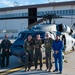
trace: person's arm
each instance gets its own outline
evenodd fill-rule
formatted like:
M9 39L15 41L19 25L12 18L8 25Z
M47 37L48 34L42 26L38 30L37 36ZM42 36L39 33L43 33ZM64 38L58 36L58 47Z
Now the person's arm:
M1 49L4 49L3 42L5 41L2 41L1 44Z
M26 41L24 41L24 47L23 45L25 52L26 50Z
M28 53L27 46L27 40L25 40L24 45L24 50L26 54Z
M53 42L52 49L53 47L54 54L58 54L59 50L56 49L57 44L56 46L55 42Z
M0 55L1 53L1 43L0 45Z
M34 43L35 45L34 39L32 39L30 45L32 50L34 50Z
M64 46L62 41L60 41L60 45L58 50L60 51L61 49L62 51Z
M11 46L11 41L9 41L9 50Z
M54 41L51 37L51 50L53 53L53 49L52 46Z
M55 40L52 45L53 51L57 50L56 49Z
M28 55L28 53L26 49L27 44L26 46L26 39L24 42L24 46L23 44L25 54Z

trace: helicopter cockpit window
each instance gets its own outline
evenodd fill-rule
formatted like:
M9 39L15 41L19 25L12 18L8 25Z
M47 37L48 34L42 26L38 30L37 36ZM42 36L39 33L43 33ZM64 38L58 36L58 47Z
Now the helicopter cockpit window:
M23 39L25 37L26 33L20 33L18 36L19 39Z

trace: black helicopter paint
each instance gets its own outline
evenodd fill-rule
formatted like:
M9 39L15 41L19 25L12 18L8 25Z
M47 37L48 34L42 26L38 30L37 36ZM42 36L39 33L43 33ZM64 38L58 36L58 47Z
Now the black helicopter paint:
M24 41L27 37L27 36L31 34L33 37L34 39L38 33L39 34L42 36L40 37L44 39L45 37L45 33L47 32L51 33L49 34L53 36L52 37L54 40L56 33L60 33L61 35L61 39L63 40L65 48L65 51L68 51L69 48L70 50L73 48L73 43L74 45L75 41L70 35L74 32L72 31L74 30L70 29L71 28L66 25L62 24L51 24L51 20L55 18L65 18L70 19L70 17L61 17L55 14L50 14L46 15L42 16L44 17L40 16L43 18L34 23L29 26L27 30L23 31L18 34L18 37L11 47L11 51L12 55L16 56L20 58L21 58L21 61L23 59L24 55L24 51L23 44L24 46ZM46 24L48 23L44 24L40 24L40 25L38 24L44 21L47 21L45 20L49 20L50 23ZM45 52L44 54L45 50L42 46L43 59L45 56ZM68 43L70 46L70 47L67 46Z

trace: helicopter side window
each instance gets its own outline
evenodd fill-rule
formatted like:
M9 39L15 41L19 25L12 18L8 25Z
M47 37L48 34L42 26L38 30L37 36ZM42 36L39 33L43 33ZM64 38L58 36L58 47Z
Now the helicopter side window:
M75 35L71 36L75 39Z

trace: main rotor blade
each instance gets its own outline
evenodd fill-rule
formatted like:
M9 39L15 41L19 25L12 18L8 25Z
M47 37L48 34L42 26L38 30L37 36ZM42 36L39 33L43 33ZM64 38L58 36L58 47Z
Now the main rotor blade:
M42 19L41 19L28 26L28 29L32 28L31 27L36 25L48 19L44 18Z
M71 19L75 19L74 17L58 17L60 18Z

